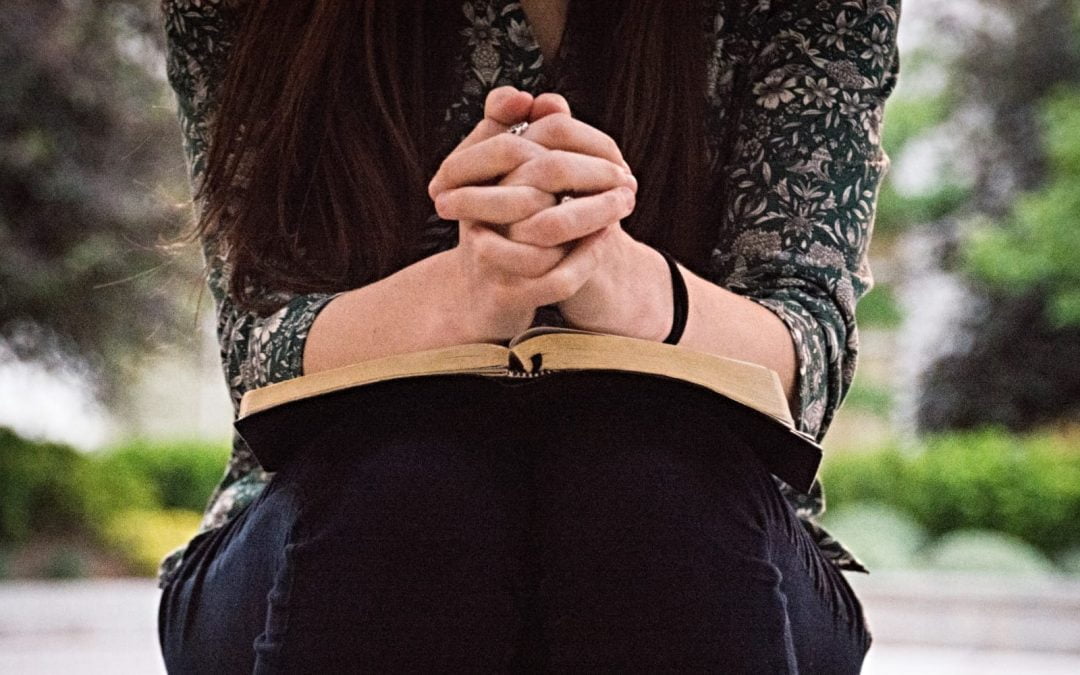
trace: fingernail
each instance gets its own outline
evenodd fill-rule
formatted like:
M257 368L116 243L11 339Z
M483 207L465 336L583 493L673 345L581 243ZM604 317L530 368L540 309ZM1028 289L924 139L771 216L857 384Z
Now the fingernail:
M626 175L628 187L636 193L638 186L638 182L636 178L633 174L627 173Z

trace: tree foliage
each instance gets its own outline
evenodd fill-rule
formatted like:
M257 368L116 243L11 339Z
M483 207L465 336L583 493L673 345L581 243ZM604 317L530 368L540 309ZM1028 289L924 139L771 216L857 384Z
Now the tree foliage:
M1044 139L1049 163L1049 178L1044 186L1021 196L1013 205L1004 223L985 226L974 233L968 252L969 269L978 277L1005 291L1018 295L1036 288L1046 299L1049 318L1055 327L1080 326L1080 88L1070 88L1049 99L1044 117Z
M951 216L965 224L946 252L945 264L970 280L980 311L971 313L960 328L966 346L939 359L923 374L916 420L923 432L1001 424L1016 431L1080 413L1080 330L1080 119L1080 33L1078 0L1041 0L1037 2L979 0L981 19L967 26L956 26L957 54L951 65L949 93L954 128L963 130L964 165L971 168L971 198Z
M69 0L63 3L34 0L9 0L0 14L0 202L0 337L19 358L54 362L76 358L100 374L104 391L116 384L130 355L142 353L153 343L167 337L182 320L177 305L181 295L173 284L185 267L154 248L185 214L172 204L186 187L173 107L163 75L157 3L134 0Z
M974 205L977 210L997 218L1005 217L1019 194L1041 187L1047 180L1047 160L1043 138L1042 114L1045 102L1064 84L1080 82L1080 34L1076 21L1079 0L1041 0L1029 2L1010 0L978 0L980 19L965 25L952 20L946 27L954 32L958 47L956 59L950 64L951 82L949 89L952 108L968 122L966 140L971 160L966 165L974 171Z

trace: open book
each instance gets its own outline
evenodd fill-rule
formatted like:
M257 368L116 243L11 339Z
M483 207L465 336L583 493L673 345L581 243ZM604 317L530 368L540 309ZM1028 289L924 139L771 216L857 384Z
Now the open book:
M717 405L728 405L735 427L743 431L769 471L797 489L808 491L816 474L823 452L813 438L795 428L779 376L772 370L757 364L708 354L651 341L561 328L537 327L520 334L506 346L488 343L470 344L386 357L304 376L245 392L235 426L266 470L275 471L288 457L288 426L302 425L310 416L300 414L298 405L316 402L366 385L409 378L460 375L529 379L571 371L611 371L677 380L691 387L717 395Z

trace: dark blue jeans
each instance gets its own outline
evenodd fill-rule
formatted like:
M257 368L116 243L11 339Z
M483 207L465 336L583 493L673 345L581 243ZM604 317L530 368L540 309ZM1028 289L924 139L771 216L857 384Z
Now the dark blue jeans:
M341 417L338 428L318 430L302 453L277 473L259 498L224 528L198 536L161 598L159 631L166 663L171 673L428 672L694 671L764 673L858 673L870 640L859 603L841 573L823 558L738 430L699 391L681 383L594 373L579 375L571 389L560 375L511 386L491 379L465 379L453 385L408 381L373 389L362 423Z

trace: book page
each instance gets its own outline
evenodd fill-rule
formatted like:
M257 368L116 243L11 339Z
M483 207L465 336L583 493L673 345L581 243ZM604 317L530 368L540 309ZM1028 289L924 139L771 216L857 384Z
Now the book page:
M535 337L552 334L574 334L591 335L613 337L608 334L553 326L538 326L529 329L513 338L508 344L508 347L512 349L516 346Z
M777 419L792 428L794 424L779 376L774 371L761 365L650 341L619 336L555 329L539 332L519 341L512 349L523 364L533 362L536 354L540 354L542 370L571 370L590 369L638 372L675 378L705 387Z
M486 343L477 343L384 357L299 377L295 379L273 384L246 392L241 401L239 418L286 402L379 381L424 375L463 374L469 373L494 374L508 370L509 350L501 345Z

